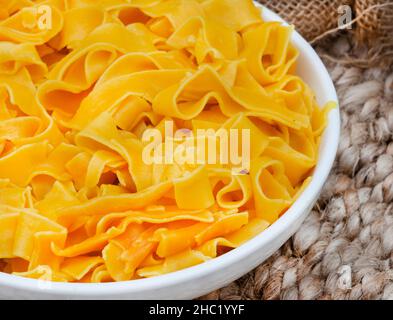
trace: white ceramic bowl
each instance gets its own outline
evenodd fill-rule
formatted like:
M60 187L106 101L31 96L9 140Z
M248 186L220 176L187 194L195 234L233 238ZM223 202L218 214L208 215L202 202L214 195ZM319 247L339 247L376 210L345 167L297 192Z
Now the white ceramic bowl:
M201 296L226 285L242 276L260 264L284 244L298 229L314 205L333 165L339 141L340 123L338 108L331 111L329 115L329 122L324 134L321 145L319 159L312 181L300 197L282 217L264 232L240 247L224 255L197 266L159 277L123 282L99 284L47 283L0 273L0 298L43 299L191 299ZM316 94L318 102L322 105L329 101L338 101L335 89L327 71L320 59L313 49L296 31L293 35L293 42L300 51L298 74L312 87ZM282 21L279 16L264 8L263 13L264 20Z

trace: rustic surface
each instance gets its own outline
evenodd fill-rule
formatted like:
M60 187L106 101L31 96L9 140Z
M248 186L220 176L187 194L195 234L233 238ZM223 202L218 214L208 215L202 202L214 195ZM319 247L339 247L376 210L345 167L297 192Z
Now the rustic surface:
M295 25L297 31L301 33L308 41L312 41L316 38L328 31L337 28L339 16L340 16L339 7L344 5L355 6L355 0L285 0L257 0L262 4L278 14L286 21Z
M383 66L393 64L393 0L284 0L257 0L261 3L278 14L288 22L295 25L296 29L311 43L320 43L321 41L343 32L350 32L353 36L359 46L367 46L367 53L363 58L342 56L336 58L344 62L354 64L365 67L376 66ZM350 23L345 26L345 31L340 31L339 22L344 23ZM344 6L352 8L349 17L345 14L349 13ZM345 20L339 18L345 16Z
M393 299L393 132L393 66L364 69L336 64L330 61L326 61L330 73L334 81L339 94L342 120L342 129L341 140L335 167L316 206L299 231L277 252L266 262L244 277L224 288L204 297L204 299L372 299ZM353 49L347 38L339 38L330 48L329 55L337 55L350 54ZM327 54L324 50L320 50L321 55ZM348 283L348 274L351 278Z

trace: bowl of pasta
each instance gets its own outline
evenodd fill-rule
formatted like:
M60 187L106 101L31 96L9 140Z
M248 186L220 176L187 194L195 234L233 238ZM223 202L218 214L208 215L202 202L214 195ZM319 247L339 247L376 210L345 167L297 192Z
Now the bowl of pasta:
M314 50L298 33L275 14L250 0L165 0L68 2L50 1L6 1L0 20L0 298L51 299L189 299L198 297L229 284L262 263L296 232L314 205L333 165L339 141L340 122L337 96L327 70Z

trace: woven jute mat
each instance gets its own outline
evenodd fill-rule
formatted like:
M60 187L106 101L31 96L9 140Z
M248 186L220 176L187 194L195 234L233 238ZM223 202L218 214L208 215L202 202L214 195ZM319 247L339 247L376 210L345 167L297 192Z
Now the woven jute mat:
M267 261L242 278L225 287L202 298L205 299L393 299L393 144L392 140L393 128L393 67L363 69L335 63L331 60L325 61L339 94L342 122L342 133L336 163L317 204L300 229L288 242ZM325 46L330 50L318 48L321 56L351 54L352 46L348 38L342 37Z

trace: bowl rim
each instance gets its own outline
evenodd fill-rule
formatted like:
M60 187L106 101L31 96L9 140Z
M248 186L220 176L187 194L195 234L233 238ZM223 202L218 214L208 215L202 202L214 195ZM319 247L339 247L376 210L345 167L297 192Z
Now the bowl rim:
M302 213L310 206L318 195L328 177L334 162L338 147L340 132L340 119L338 99L335 88L327 70L320 58L311 46L298 32L294 31L291 39L301 53L307 53L311 58L310 63L314 64L313 68L317 68L326 86L324 90L327 94L329 101L337 102L337 108L331 110L328 116L328 124L325 129L323 140L328 141L320 152L320 156L314 174L310 183L300 196L284 215L263 232L239 247L223 255L192 267L155 277L120 282L100 283L66 283L52 282L47 286L38 286L39 280L26 278L0 272L0 286L32 293L43 293L55 295L66 295L76 298L101 298L105 296L141 293L180 285L185 282L201 279L221 270L228 268L231 264L238 263L274 240L277 235L284 232L301 217ZM288 25L282 18L264 6L254 1L257 8L261 10L264 18L268 21L279 21Z

